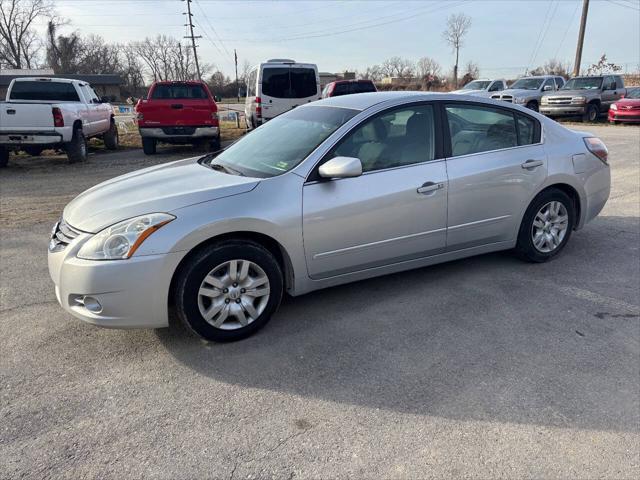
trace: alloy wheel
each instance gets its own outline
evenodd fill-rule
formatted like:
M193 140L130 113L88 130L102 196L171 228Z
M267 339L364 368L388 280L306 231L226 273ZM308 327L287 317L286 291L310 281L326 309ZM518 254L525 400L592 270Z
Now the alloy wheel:
M542 206L534 218L531 234L534 247L539 251L543 253L548 253L552 252L560 246L566 235L569 223L569 218L567 210L563 203L558 201L552 201Z
M198 294L198 308L205 321L216 328L227 330L233 330L243 328L257 319L265 309L269 300L270 292L270 285L268 277L262 268L254 262L240 259L233 259L225 262L217 266L207 274L200 286Z

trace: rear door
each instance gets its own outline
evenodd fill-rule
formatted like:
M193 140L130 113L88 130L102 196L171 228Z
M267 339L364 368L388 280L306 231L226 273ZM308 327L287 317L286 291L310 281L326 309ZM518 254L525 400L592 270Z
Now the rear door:
M449 132L445 147L448 151L447 168L449 183L447 232L447 250L450 251L513 240L517 234L522 214L530 200L546 179L547 173L547 157L541 141L541 124L532 117L510 109L463 102L447 102L444 107L446 121L444 130Z
M144 125L152 125L172 127L184 126L193 127L213 125L213 115L214 109L213 102L202 85L197 83L181 83L157 84L150 93L150 97L147 102L143 103Z
M260 97L262 101L263 119L271 119L300 105L314 101L320 98L319 82L316 69L308 66L291 64L293 65L265 65L262 69L260 83Z

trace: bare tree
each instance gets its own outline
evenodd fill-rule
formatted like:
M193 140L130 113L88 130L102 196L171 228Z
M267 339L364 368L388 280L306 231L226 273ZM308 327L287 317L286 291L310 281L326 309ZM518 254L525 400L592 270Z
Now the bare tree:
M0 67L20 69L25 68L34 68L41 45L33 25L35 20L42 17L51 16L53 8L49 0L0 0Z
M529 72L530 75L557 75L562 76L565 78L569 78L571 70L571 65L567 62L563 62L556 59L550 59L542 66L537 67Z
M410 60L403 59L397 56L394 56L384 61L381 66L381 71L384 77L390 77L407 78L413 76L414 70L413 64Z
M416 63L415 72L416 70L416 75L419 79L423 80L431 78L435 79L440 76L441 71L441 67L439 63L434 59L429 57L421 57Z
M458 84L459 51L463 44L464 37L468 32L471 25L471 18L463 13L449 15L447 22L447 28L443 33L443 38L450 46L455 53L455 63L453 73L455 87L457 88Z
M606 54L603 54L597 63L592 64L587 71L587 75L600 75L610 73L615 73L623 69L621 67L612 62L608 62L607 59Z
M47 28L47 43L46 56L48 65L53 69L55 74L76 74L78 69L77 65L81 50L81 38L74 32L68 35L58 35L57 30L59 25L53 21L49 21Z
M465 85L470 82L478 78L479 78L480 72L479 68L477 64L471 61L466 64L464 73L461 84Z
M367 67L364 72L360 76L360 78L365 79L371 80L375 82L381 81L384 76L382 72L382 69L380 65L372 65L374 66Z

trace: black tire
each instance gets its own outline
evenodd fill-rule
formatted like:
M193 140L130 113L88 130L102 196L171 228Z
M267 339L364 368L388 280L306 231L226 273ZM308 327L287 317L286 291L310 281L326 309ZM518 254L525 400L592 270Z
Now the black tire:
M227 342L239 340L250 336L265 325L279 306L283 292L283 276L280 266L272 254L262 246L254 242L229 240L222 243L209 246L193 256L181 268L176 280L175 297L176 312L181 320L198 335L208 340L219 342ZM266 306L260 315L246 326L231 330L227 330L215 327L206 321L200 312L198 304L198 294L202 282L212 270L223 263L235 259L247 260L256 264L263 270L269 281L270 292Z
M77 128L73 131L72 140L65 145L65 150L66 150L69 163L85 162L88 157L88 147L86 139L82 130Z
M9 152L6 148L0 147L0 168L5 168L8 164L9 156Z
M35 146L31 146L29 147L25 147L24 150L28 155L33 156L38 156L41 154L44 149L43 147Z
M534 101L530 101L526 104L526 108L527 108L533 111L538 112L539 110L538 102Z
M142 146L144 154L148 155L152 155L156 153L156 147L157 143L156 139L146 137L142 137Z
M105 146L108 150L116 150L119 145L119 136L117 127L114 120L111 118L110 126L109 130L103 135L103 139Z
M597 120L599 113L598 106L595 104L588 104L586 108L585 112L582 117L582 121L585 122L594 122Z
M519 231L516 248L516 252L520 258L527 261L537 263L546 262L562 251L566 244L569 240L576 221L576 209L573 201L564 191L554 188L550 188L539 193L532 201L526 211L521 224ZM533 223L538 212L546 205L553 201L561 202L567 212L568 220L567 229L564 237L558 246L550 252L543 252L536 248L533 242L532 234L533 228Z
M216 152L220 150L221 148L221 142L220 135L219 135L213 139L210 143L209 148L211 152Z

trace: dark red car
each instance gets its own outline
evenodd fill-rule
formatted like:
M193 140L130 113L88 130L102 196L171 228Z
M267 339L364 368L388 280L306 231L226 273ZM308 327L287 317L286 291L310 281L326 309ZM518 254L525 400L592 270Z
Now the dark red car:
M163 81L156 82L150 87L147 98L139 100L135 108L137 115L137 122L142 140L144 154L155 154L157 142L175 144L194 144L213 151L220 149L220 134L217 105L206 83L199 81Z
M608 116L609 123L622 123L626 122L633 123L640 123L640 87L627 88L627 92L624 98L612 104L609 109Z
M361 93L376 92L377 90L374 84L371 80L339 80L327 84L323 90L322 94L322 98L332 97L352 94Z

